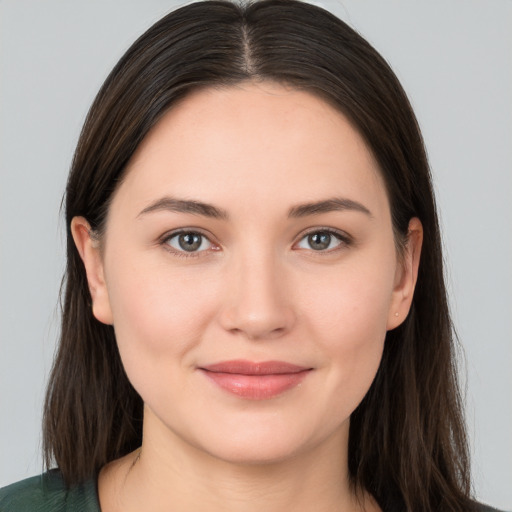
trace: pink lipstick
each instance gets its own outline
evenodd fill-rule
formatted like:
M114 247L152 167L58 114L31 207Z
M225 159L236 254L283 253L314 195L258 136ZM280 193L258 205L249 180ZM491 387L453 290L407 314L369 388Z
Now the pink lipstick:
M201 367L199 369L207 377L222 389L245 399L258 400L270 399L300 384L312 369L278 361L253 362L241 360L232 360Z

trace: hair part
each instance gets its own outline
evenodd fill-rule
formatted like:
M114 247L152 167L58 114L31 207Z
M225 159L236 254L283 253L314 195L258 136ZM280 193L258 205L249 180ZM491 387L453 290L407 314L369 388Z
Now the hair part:
M357 33L333 15L319 7L294 0L265 0L241 5L221 0L193 2L167 15L148 30L127 51L105 81L88 114L74 156L66 190L67 264L61 300L62 322L59 347L50 378L44 409L44 450L47 467L56 462L68 486L96 476L102 466L140 446L142 438L143 403L123 370L112 326L103 325L93 317L85 271L69 230L74 216L85 216L99 240L103 232L111 200L136 149L157 121L181 99L198 88L231 86L249 80L268 80L314 93L344 114L367 143L380 168L388 194L397 248L406 243L410 218L418 216L424 227L424 241L418 278L411 310L403 325L387 333L382 361L371 388L351 417L349 443L349 474L354 489L370 491L383 509L411 511L471 511L469 457L455 361L454 339L444 284L440 234L427 158L417 121L399 81L381 56Z

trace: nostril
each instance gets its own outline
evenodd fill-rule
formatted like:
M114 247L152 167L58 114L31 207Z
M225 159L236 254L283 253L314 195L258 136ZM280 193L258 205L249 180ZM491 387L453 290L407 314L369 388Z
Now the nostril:
M287 329L286 327L282 327L266 329L261 327L259 328L255 326L248 326L244 328L236 328L228 329L231 334L238 336L242 336L251 341L267 339L275 339L280 337L286 333Z

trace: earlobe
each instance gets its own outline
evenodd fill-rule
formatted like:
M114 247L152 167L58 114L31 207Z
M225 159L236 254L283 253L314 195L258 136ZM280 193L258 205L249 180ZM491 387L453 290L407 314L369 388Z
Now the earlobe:
M391 330L399 326L404 321L408 314L410 309L417 280L421 251L423 240L423 228L420 220L415 217L410 220L409 225L407 241L402 260L397 271L396 280L391 305L388 316L387 330Z
M93 313L96 319L105 324L113 324L112 312L110 306L108 291L104 275L104 268L103 261L98 241L92 235L91 227L84 217L73 217L71 224L71 232L75 244L85 268L90 293L92 300L92 307Z

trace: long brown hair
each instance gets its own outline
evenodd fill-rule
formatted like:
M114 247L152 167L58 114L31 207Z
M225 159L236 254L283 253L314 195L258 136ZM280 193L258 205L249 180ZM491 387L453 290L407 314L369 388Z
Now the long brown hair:
M44 449L47 466L57 463L68 486L95 476L102 466L141 445L143 404L123 370L112 327L99 323L92 314L85 272L69 230L73 216L84 216L98 234L102 232L111 198L134 151L162 115L180 99L198 87L225 86L247 80L270 80L315 93L345 114L366 141L378 163L387 188L397 242L406 238L409 220L417 216L423 224L424 242L418 280L410 314L401 326L387 334L382 362L371 388L351 417L349 444L349 471L353 487L371 492L383 509L415 511L466 511L471 509L468 451L455 364L454 339L445 290L439 229L428 164L419 127L404 91L387 63L365 40L343 22L321 8L294 0L264 0L244 5L215 0L194 3L174 11L155 24L132 45L107 78L91 108L81 134L71 168L65 199L67 231L67 268L63 283L61 339L47 391L44 419Z

